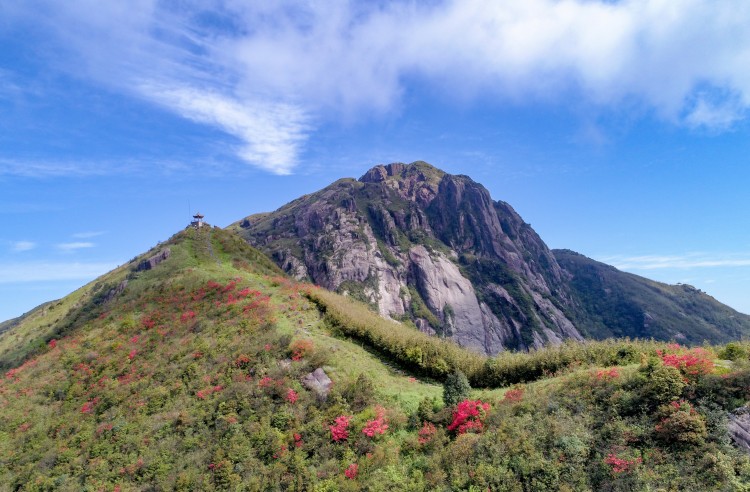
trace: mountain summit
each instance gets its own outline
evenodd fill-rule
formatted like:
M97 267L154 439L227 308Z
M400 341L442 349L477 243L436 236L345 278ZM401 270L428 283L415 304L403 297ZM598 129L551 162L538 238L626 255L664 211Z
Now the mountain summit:
M384 316L413 322L421 331L449 338L461 345L493 355L506 348L527 349L568 339L601 338L609 336L645 336L663 339L678 338L685 342L723 341L750 333L750 319L720 304L702 292L682 292L691 299L676 310L684 320L684 326L676 327L672 321L662 324L663 314L676 307L664 289L655 288L656 282L628 280L626 290L617 290L625 284L611 279L625 274L616 270L597 284L578 260L567 255L565 269L534 230L507 202L493 200L487 189L467 176L449 174L421 161L409 164L397 163L373 167L358 179L341 179L318 192L301 197L271 213L252 215L233 225L252 244L267 253L285 272L369 303ZM604 304L614 310L627 310L628 317L616 326L609 326L617 313L599 311ZM596 302L592 296L604 295L615 301L608 303ZM649 288L652 295L645 295L641 290ZM609 282L606 292L602 286L602 281Z

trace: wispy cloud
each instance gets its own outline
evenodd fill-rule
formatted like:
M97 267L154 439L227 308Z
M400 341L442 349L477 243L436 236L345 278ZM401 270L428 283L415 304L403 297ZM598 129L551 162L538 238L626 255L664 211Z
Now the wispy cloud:
M92 248L96 245L91 242L69 242L67 243L62 243L55 245L58 249L65 252L69 252L81 249Z
M191 171L195 163L172 160L145 159L141 160L131 159L84 161L80 160L70 161L30 159L18 158L6 158L0 157L0 177L5 176L40 179L55 178L93 178L103 176L128 176L137 175L147 172L151 174L156 173L166 175L177 173L183 174ZM201 160L201 172L205 173L207 169L226 167L217 163Z
M23 252L28 251L33 249L38 245L34 242L30 241L17 241L12 244L11 249L15 252Z
M52 281L85 280L93 279L117 267L117 264L104 262L90 263L75 262L71 263L55 262L26 262L22 263L0 263L0 283L50 282Z
M88 232L84 232L76 233L72 234L72 237L78 239L87 239L100 236L106 233L105 231L86 231Z
M215 126L238 138L242 143L237 150L237 154L246 161L258 167L277 174L289 174L295 165L301 146L307 138L308 122L309 118L304 109L292 104L257 101L242 101L228 96L187 87L174 88L144 84L140 89L156 102L176 111L182 116L197 122Z
M117 167L110 166L99 163L44 161L33 160L0 158L0 176L4 175L36 178L59 177L72 177L108 175L118 172Z
M621 270L645 270L668 269L683 269L729 267L750 267L750 255L730 254L717 256L700 253L690 253L681 255L654 255L632 256L618 256L600 257L599 261L610 264Z
M78 76L91 78L112 88L155 102L188 119L214 127L240 140L235 153L252 165L276 173L289 173L299 164L306 140L318 125L399 111L415 80L426 92L465 101L493 99L497 102L580 101L588 106L656 113L669 122L695 128L726 129L747 116L750 103L750 5L746 0L683 0L678 7L669 1L549 0L449 0L433 2L309 2L301 0L270 2L207 1L174 8L172 2L138 0L137 5L105 2L92 9L90 0L16 2L5 14L12 25L24 20L26 27L46 37L53 34L62 46L56 61Z

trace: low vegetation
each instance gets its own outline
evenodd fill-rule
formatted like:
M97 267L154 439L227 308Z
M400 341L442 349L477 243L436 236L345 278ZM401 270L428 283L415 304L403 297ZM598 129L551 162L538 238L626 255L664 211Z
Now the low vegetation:
M636 490L746 490L750 487L750 459L729 442L725 423L727 412L750 400L750 346L746 343L694 348L648 342L617 341L555 347L526 354L507 353L490 359L374 315L362 304L283 277L272 264L227 232L187 230L170 241L171 257L153 270L132 275L126 289L114 299L87 307L89 314L2 374L0 381L0 490L222 490L405 491L491 490L495 491ZM334 381L328 396L309 390L301 381L319 367ZM445 382L445 396L435 381Z

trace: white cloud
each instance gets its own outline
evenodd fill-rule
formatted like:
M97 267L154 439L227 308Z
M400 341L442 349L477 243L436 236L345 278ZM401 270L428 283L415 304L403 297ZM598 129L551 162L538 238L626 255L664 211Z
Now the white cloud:
M190 172L192 163L173 160L135 159L84 161L79 160L71 161L44 160L9 158L0 158L0 176L11 176L25 178L45 179L50 178L94 178L102 176L125 175L136 175L146 172L151 173L172 174L177 173L184 174ZM201 173L205 173L206 169L223 168L224 166L220 163L201 160Z
M73 238L82 239L86 239L100 236L106 233L103 231L88 231L86 232L75 233L71 235Z
M750 3L745 0L623 0L618 2L589 0L451 0L431 2L310 2L299 0L264 2L221 0L190 3L170 11L170 3L142 0L137 5L79 0L60 2L42 0L6 7L8 20L24 18L46 34L55 33L64 46L57 58L70 64L70 71L157 103L189 119L217 128L241 140L236 153L250 164L277 173L289 173L299 162L305 140L313 130L311 114L318 124L368 117L372 113L399 112L406 92L417 89L439 97L470 101L494 99L495 103L541 101L564 104L573 101L603 107L652 112L675 124L724 130L746 116L750 98ZM713 97L704 97L708 86Z
M263 101L241 101L219 94L187 87L182 88L160 87L145 83L140 89L155 101L176 111L184 117L199 122L215 126L240 139L243 143L237 150L237 154L246 161L268 171L278 174L289 174L296 163L299 148L306 138L307 124L308 117L303 109L292 104L274 103Z
M68 243L61 243L57 245L57 248L65 252L69 252L81 249L91 248L95 246L95 244L91 242L70 242Z
M704 98L696 100L695 106L687 113L685 119L686 123L693 127L702 127L715 130L725 130L744 117L747 109L738 101L729 99L713 102Z
M116 171L112 166L108 166L101 163L63 162L56 162L0 158L0 176L4 175L39 178L97 176L111 174Z
M17 252L23 252L28 251L33 249L38 245L34 242L28 241L15 241L11 247L12 251Z
M682 255L654 255L632 256L612 256L600 258L599 261L610 264L621 270L646 270L669 269L683 269L729 267L745 267L750 266L750 256L737 254L717 255L710 255L699 253L691 253Z
M78 262L70 263L46 262L26 262L18 263L0 264L0 283L42 282L76 280L87 280L95 278L117 267L115 263L82 263Z

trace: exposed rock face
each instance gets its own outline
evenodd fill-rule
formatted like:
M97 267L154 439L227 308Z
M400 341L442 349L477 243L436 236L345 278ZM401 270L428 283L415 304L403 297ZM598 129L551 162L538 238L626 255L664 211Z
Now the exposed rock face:
M322 368L317 368L316 370L306 375L302 380L302 384L311 391L321 400L326 400L331 388L333 384L332 380L330 379Z
M299 198L276 211L247 217L233 226L252 244L270 255L287 273L372 304L384 317L410 318L421 332L447 337L464 346L493 355L505 348L526 349L571 339L619 337L640 337L701 343L705 340L723 342L750 335L750 318L685 285L669 286L628 274L568 251L551 252L532 228L505 202L492 200L486 189L466 176L450 175L423 162L409 164L394 163L369 169L359 180L342 179L316 193Z
M750 408L746 407L742 407L729 414L729 421L728 425L729 433L733 441L741 448L750 454Z
M299 279L307 279L326 288L350 295L375 306L382 315L397 318L410 317L421 331L451 338L461 345L492 355L508 347L523 349L581 336L561 308L571 303L563 288L567 278L544 243L507 203L493 201L486 189L466 176L449 175L425 163L399 164L374 167L358 180L343 179L316 193L295 200L273 213L248 217L237 224L244 237L271 256L284 270Z
M118 285L110 289L102 299L101 298L100 304L105 304L111 301L116 297L120 295L125 289L128 283L128 279L124 279L126 280L121 281Z
M165 248L155 255L140 262L136 268L136 271L141 271L153 269L155 267L163 261L169 258L171 254L171 250L169 248Z

